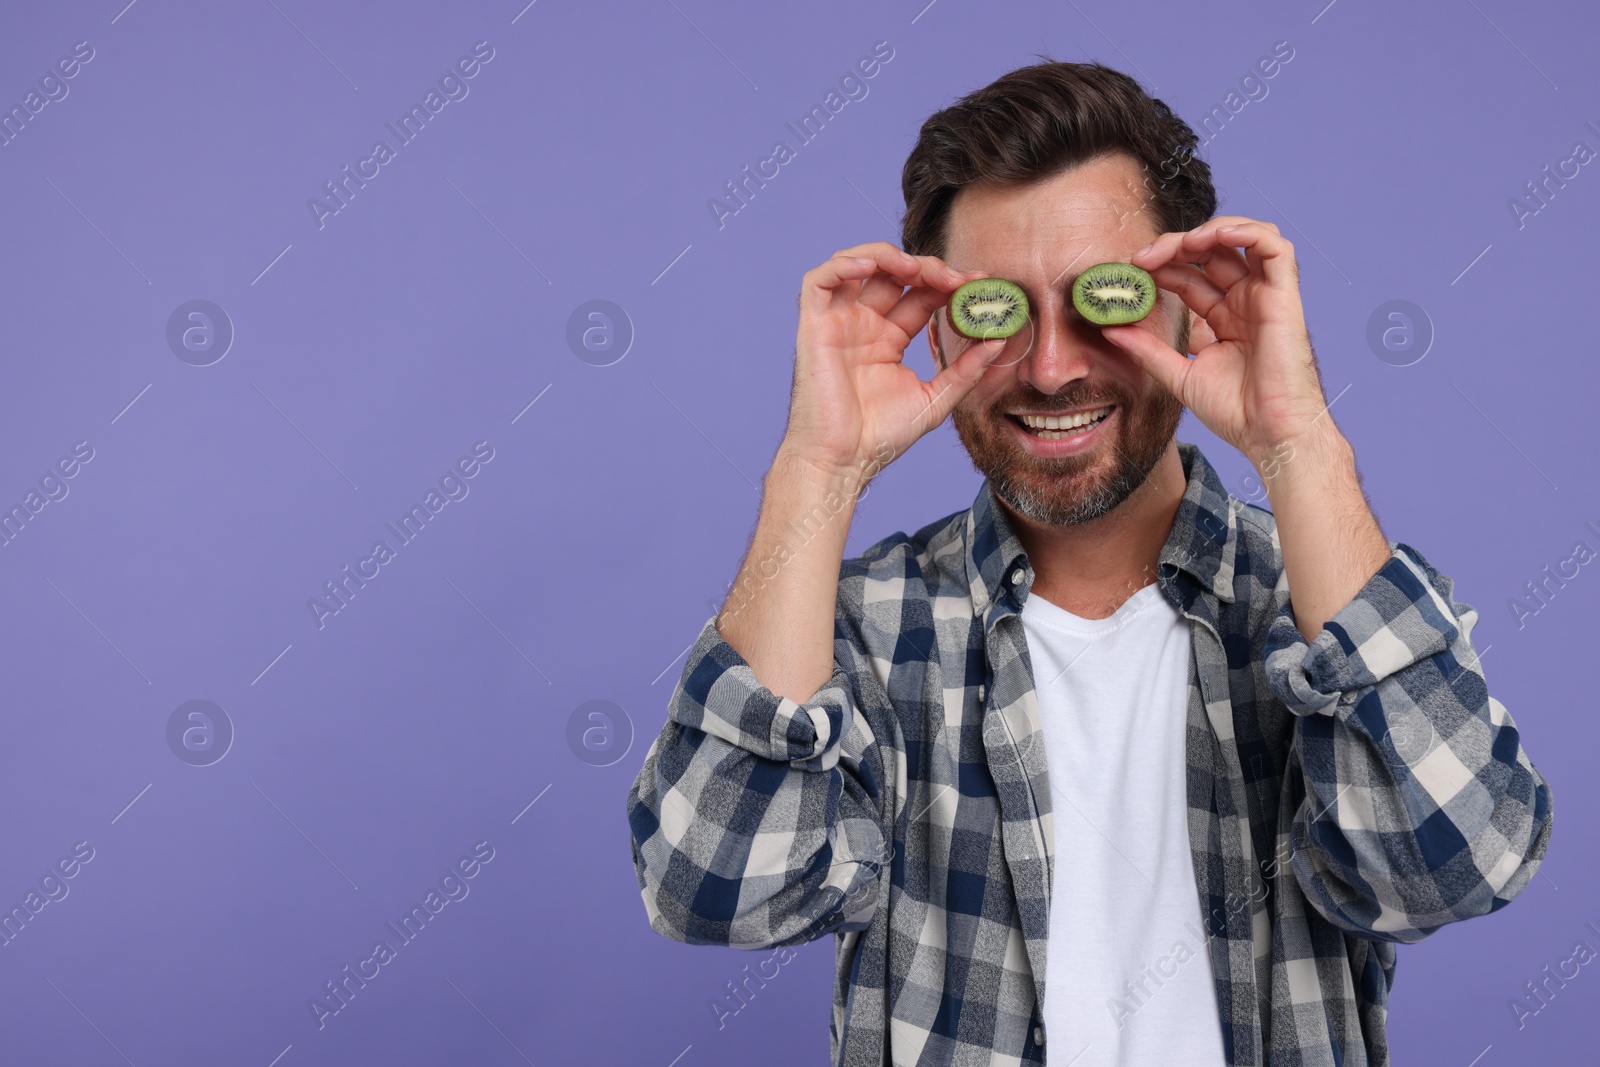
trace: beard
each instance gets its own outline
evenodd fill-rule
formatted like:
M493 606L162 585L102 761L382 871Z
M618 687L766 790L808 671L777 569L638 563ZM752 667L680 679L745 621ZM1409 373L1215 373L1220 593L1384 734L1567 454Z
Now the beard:
M1146 394L1137 398L1117 384L1095 386L1081 380L1066 391L1049 398L1027 384L996 402L988 412L975 412L958 405L952 415L957 434L978 472L988 479L996 495L1018 513L1042 524L1057 526L1082 524L1111 512L1144 483L1174 437L1184 409L1180 399L1151 378ZM1045 459L1029 454L1013 440L1010 429L1001 425L1006 410L1024 409L1041 412L1103 406L1116 404L1117 434L1080 455ZM1184 315L1175 349L1187 352L1189 329Z

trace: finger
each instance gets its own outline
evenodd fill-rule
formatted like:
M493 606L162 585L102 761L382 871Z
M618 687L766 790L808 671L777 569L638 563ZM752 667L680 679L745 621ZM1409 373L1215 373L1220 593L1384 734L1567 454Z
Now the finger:
M1264 258L1261 254L1263 248L1293 247L1267 225L1251 221L1243 224L1223 226L1210 223L1181 235L1162 235L1166 238L1176 236L1176 241L1166 243L1162 254L1168 257L1161 263L1153 263L1151 252L1140 252L1131 260L1153 272L1166 262L1193 263L1222 288L1228 289L1252 275L1275 283L1275 278L1268 276ZM1242 252L1234 246L1244 244L1234 235L1249 232L1259 235L1264 243L1261 248L1247 247Z
M1204 318L1209 318L1226 297L1226 289L1219 286L1201 269L1186 263L1160 266L1151 271L1152 277L1160 288L1173 292L1191 309Z
M815 268L805 276L800 303L801 310L821 310L825 305L837 309L858 299L864 287L860 283L882 270L903 274L909 273L914 267L914 259L888 242L873 242L837 251L831 259ZM858 284L845 285L847 281Z
M858 301L864 288L860 283L883 271L887 273L889 280L885 283L896 298L905 284L913 284L925 274L933 278L936 268L916 262L916 257L906 257L892 246L881 243L884 250L876 257L854 257L840 254L815 268L804 276L798 304L802 312L817 312L826 308L839 309ZM952 289L961 283L951 282Z
M852 256L856 258L877 259L881 261L886 257L903 261L915 261L942 267L950 266L936 256L914 256L901 248L888 242L867 242L860 245L855 245L835 251L834 256ZM957 274L965 274L975 278L985 277L969 271L957 270Z
M905 280L879 270L866 279L862 284L857 295L857 301L863 306L880 314L884 313L898 302L906 288Z
M1189 234L1182 243L1177 259L1182 262L1192 263L1224 291L1250 276L1253 267L1239 250L1228 246L1221 237L1208 246L1196 243L1195 235ZM1211 233L1222 233L1220 229Z
M1214 229L1244 224L1257 224L1268 228L1274 232L1278 232L1277 224L1251 217L1239 215L1218 215L1197 226L1194 230Z
M1245 259L1248 268L1257 276L1265 276L1265 264L1259 250L1254 247L1247 247L1233 250ZM1218 241L1230 245L1237 244L1232 235L1237 231L1232 227L1226 227L1218 230ZM1274 229L1274 233L1279 232Z
M890 265L868 280L862 288L859 298L861 304L885 316L900 301L906 286L933 288L948 295L966 281L969 276L950 267L936 257L927 256L907 257L890 256Z
M906 292L883 316L887 321L901 330L909 338L913 337L925 327L936 310L948 303L950 294L940 289L921 287L914 287Z
M861 304L885 316L901 300L907 285L928 288L948 294L958 289L967 278L958 270L951 270L932 256L917 256L918 261L922 261L922 268L916 272L903 272L899 270L882 270L868 279L861 287ZM930 286L925 280L934 280L937 285Z
M1231 285L1251 274L1260 277L1265 277L1265 266L1258 249L1245 248L1241 255L1235 235L1245 230L1251 230L1272 240L1283 241L1275 225L1249 219L1231 221L1240 217L1222 216L1186 233L1180 241L1176 258L1190 258L1212 267ZM1230 268L1222 265L1229 261L1234 265ZM1241 269L1247 273L1237 277Z
M1218 341L1218 337L1207 319L1196 316L1191 323L1188 348L1191 355L1197 355L1209 345Z
M1153 274L1164 266L1192 265L1198 268L1220 288L1225 291L1251 275L1251 267L1244 255L1219 240L1197 245L1194 231L1185 231L1176 244L1170 257L1158 263L1151 262L1148 252L1137 254L1129 260Z
M881 253L886 251L901 255L908 255L897 246L887 241L873 241L863 243L836 251L834 257L841 256L875 258Z
M1157 266L1185 257L1180 256L1186 239L1192 235L1212 232L1225 226L1248 224L1264 225L1276 233L1276 226L1270 223L1263 223L1245 216L1221 215L1213 218L1188 231L1173 231L1161 234L1148 246L1132 257L1130 261L1148 271Z
M923 386L928 399L927 404L914 422L918 433L926 433L941 423L978 382L992 361L1005 346L1005 339L992 339L974 343Z
M959 275L940 259L932 256L914 256L888 242L878 241L866 243L836 252L835 257L843 256L875 260L884 272L912 283L932 284L937 275Z
M1194 362L1155 335L1152 331L1134 325L1104 326L1101 334L1128 354L1145 370L1187 407L1188 403L1185 384L1188 375L1195 366Z
M1294 288L1297 282L1293 245L1274 228L1254 221L1213 230L1209 235L1195 237L1196 241L1213 243L1242 248L1253 273L1266 278L1269 284L1284 288Z
M921 267L915 275L882 274L870 279L861 289L861 303L886 318L906 297L906 286L939 294L939 302L946 301L953 292L975 278L987 277L981 270L956 270L937 256L913 256ZM917 325L910 333L915 334L923 326Z
M843 288L851 291L851 300L859 282L878 270L876 260L843 256L836 256L805 273L802 278L798 303L802 314L819 312L829 305L837 291Z

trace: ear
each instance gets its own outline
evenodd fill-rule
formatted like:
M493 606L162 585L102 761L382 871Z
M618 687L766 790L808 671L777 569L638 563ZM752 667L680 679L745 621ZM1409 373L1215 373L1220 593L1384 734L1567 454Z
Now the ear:
M1209 345L1216 342L1217 338L1205 319L1191 309L1185 309L1190 318L1189 354L1194 355Z
M925 330L931 359L936 374L944 369L944 365L939 355L937 337L938 324L937 317L938 313L936 310L935 317L931 318Z

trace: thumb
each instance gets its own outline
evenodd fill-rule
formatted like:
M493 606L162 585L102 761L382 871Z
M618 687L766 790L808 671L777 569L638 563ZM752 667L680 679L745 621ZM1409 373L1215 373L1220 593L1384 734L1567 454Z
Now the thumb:
M1182 397L1181 386L1194 363L1148 331L1133 325L1102 326L1102 335L1131 356L1138 365L1175 396Z
M990 364L1007 344L1005 337L974 342L924 386L928 401L919 428L926 432L941 423L978 382Z

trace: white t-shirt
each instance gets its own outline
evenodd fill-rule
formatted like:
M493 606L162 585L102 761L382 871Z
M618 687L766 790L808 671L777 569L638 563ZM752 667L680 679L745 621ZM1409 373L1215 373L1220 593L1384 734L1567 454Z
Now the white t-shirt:
M1162 1063L1199 1067L1226 1067L1217 1000L1190 851L1186 796L1186 721L1190 647L1189 621L1152 584L1141 588L1106 619L1084 619L1032 592L1021 613L1035 677L1052 797L1055 860L1043 1015L1050 1063L1080 1067L1126 1067Z

